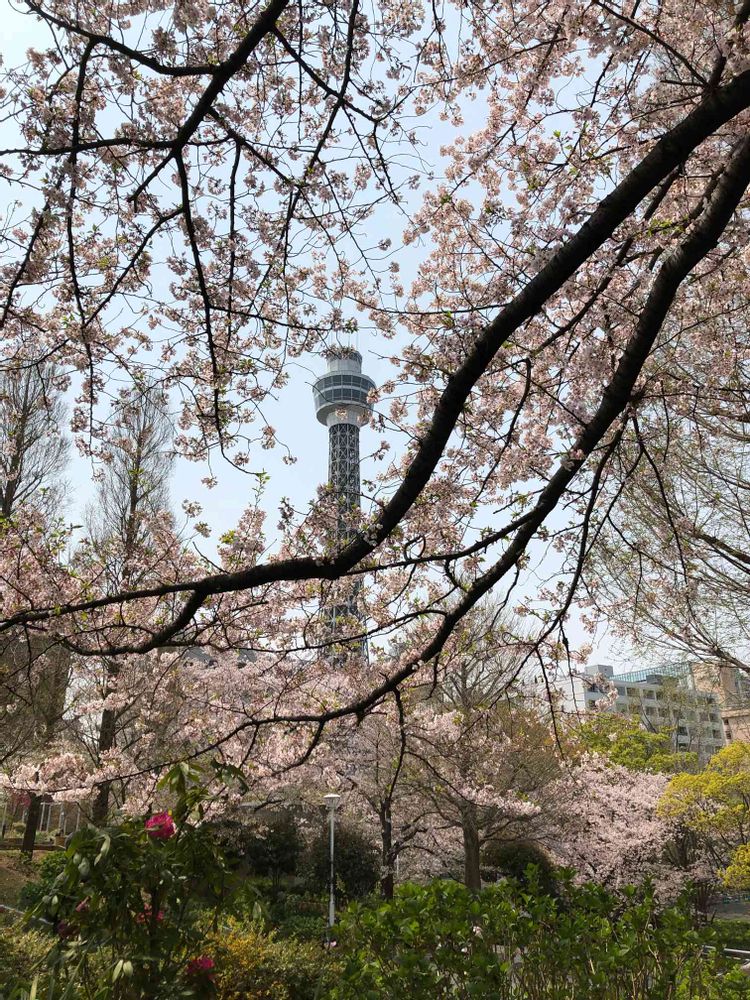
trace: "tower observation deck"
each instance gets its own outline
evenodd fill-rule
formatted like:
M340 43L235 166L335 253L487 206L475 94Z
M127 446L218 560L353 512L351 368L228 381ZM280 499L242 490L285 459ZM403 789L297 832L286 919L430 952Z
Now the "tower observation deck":
M338 502L340 512L336 541L340 545L347 541L347 515L360 506L361 497L359 435L360 429L369 419L373 407L368 401L369 394L375 387L375 383L362 372L362 357L356 350L341 349L329 354L327 371L312 385L317 418L329 430L329 455L328 480L332 491Z

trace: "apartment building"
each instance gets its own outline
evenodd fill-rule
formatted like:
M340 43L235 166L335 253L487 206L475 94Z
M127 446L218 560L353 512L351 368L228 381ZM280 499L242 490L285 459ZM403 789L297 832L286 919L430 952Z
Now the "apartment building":
M716 691L696 687L690 664L670 664L616 674L612 665L594 664L586 668L585 675L572 678L563 686L563 705L565 710L583 714L595 708L637 718L647 728L655 730L668 729L672 730L675 749L697 753L701 761L706 760L726 744L721 702Z

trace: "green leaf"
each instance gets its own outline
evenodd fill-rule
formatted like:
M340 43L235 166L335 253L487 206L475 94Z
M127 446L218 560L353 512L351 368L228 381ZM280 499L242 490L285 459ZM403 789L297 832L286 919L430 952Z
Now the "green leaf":
M103 833L102 844L93 864L98 865L109 853L111 846L111 838L107 833Z

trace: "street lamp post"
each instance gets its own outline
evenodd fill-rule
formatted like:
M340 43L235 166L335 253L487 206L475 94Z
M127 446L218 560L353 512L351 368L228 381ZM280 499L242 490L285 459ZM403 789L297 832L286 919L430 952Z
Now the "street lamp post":
M334 852L335 836L335 811L340 800L341 796L335 793L329 793L324 796L324 800L328 809L329 821L329 896L328 925L329 935L331 934L335 921L335 856Z

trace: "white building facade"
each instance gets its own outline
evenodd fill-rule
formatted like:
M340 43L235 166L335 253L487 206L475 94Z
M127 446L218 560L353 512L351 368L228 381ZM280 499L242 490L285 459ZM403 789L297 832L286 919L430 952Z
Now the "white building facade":
M585 673L569 677L553 685L559 697L561 711L582 716L594 711L604 711L638 719L645 728L655 731L667 729L672 730L675 749L698 753L699 760L704 761L726 745L720 700L716 693L697 687L690 664L670 664L617 674L611 665L595 664L587 667Z

